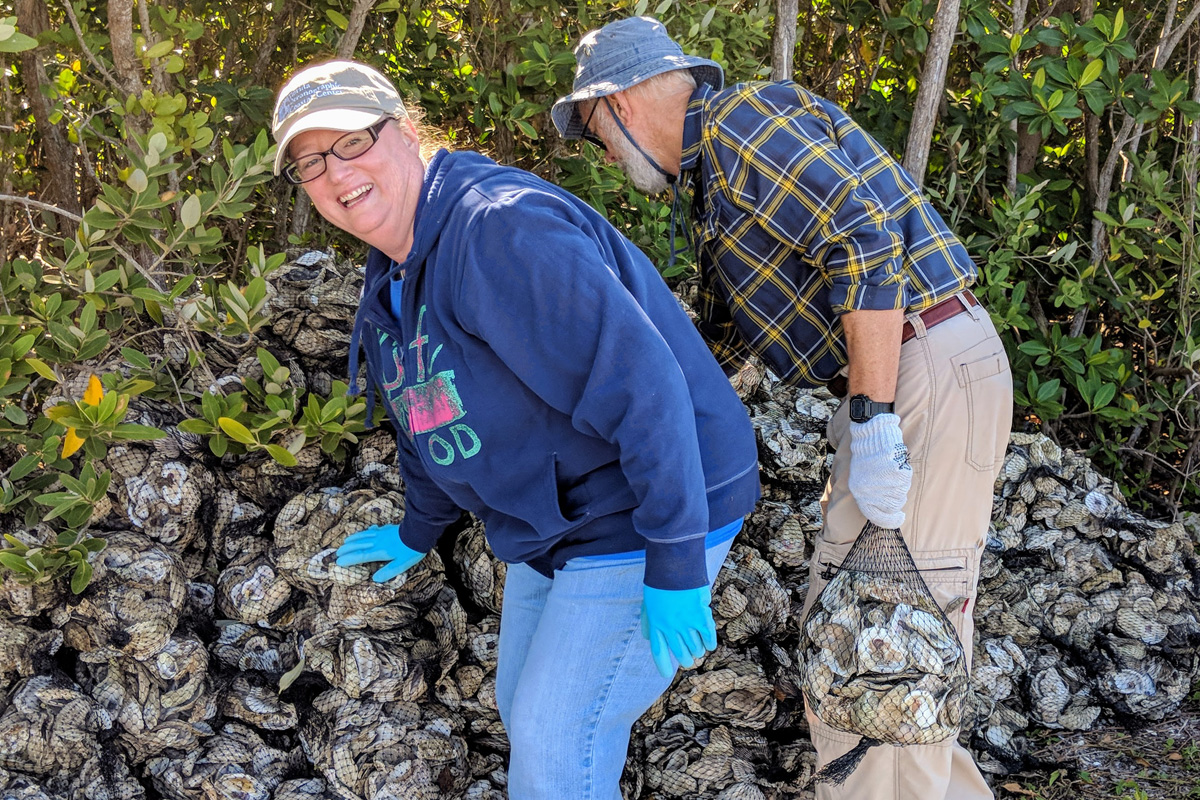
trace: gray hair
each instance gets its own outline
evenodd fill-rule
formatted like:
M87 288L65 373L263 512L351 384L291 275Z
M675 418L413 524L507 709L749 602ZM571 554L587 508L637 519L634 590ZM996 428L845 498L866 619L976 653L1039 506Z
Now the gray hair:
M643 99L659 99L685 90L694 91L696 87L696 81L690 69L684 68L665 72L654 75L645 80L631 86L626 91L630 94Z

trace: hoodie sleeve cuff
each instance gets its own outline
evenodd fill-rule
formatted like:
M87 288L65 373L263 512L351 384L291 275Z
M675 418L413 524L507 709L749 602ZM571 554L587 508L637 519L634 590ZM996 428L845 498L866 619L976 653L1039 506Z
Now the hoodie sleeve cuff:
M699 588L709 584L706 565L705 535L700 535L683 541L663 542L647 541L644 584L652 588L667 590L682 590Z
M406 516L399 526L399 536L404 545L415 551L422 553L428 553L435 547L438 540L446 527L420 523Z

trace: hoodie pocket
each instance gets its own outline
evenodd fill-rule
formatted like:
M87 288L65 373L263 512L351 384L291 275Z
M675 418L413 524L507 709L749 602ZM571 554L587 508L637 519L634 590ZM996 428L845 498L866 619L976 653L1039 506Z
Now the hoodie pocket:
M557 455L552 453L528 496L530 501L526 513L517 515L524 517L535 530L539 539L552 540L586 523L592 516L587 502L588 498L586 491L564 489L559 484Z

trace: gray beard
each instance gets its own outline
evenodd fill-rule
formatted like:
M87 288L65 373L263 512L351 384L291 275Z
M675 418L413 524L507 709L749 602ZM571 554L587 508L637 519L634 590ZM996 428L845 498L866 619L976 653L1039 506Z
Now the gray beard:
M640 190L652 195L662 193L668 188L669 184L665 176L655 169L641 152L635 148L628 138L622 134L610 138L617 162L628 177L631 183Z

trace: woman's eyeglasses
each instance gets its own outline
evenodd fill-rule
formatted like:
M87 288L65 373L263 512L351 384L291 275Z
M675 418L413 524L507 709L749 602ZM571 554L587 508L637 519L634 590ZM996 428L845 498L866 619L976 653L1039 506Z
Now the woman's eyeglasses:
M391 121L389 117L363 130L351 132L337 139L329 150L323 152L307 154L287 164L281 172L291 184L302 184L320 177L327 169L327 155L333 155L345 162L364 155L378 140L380 131Z

